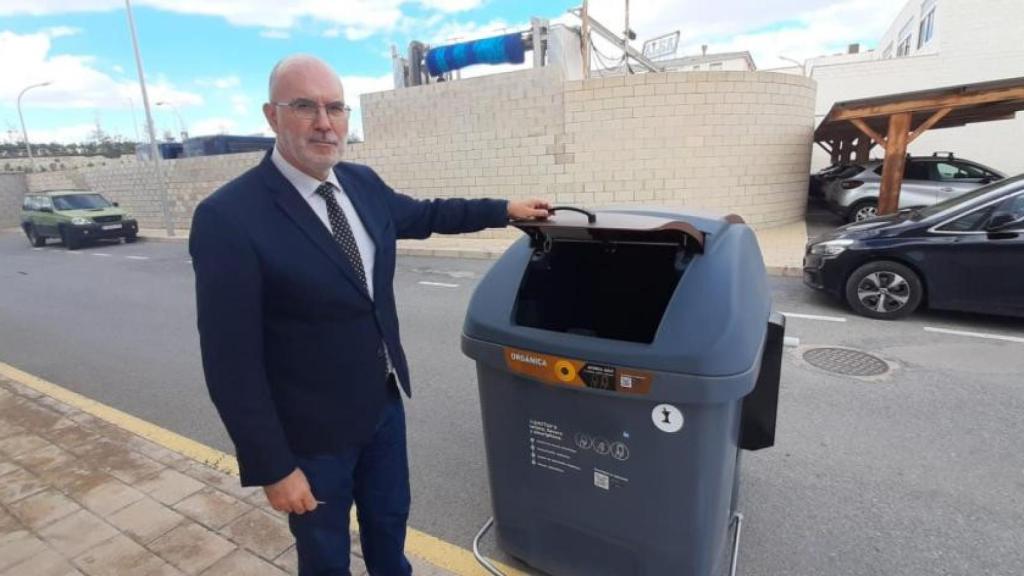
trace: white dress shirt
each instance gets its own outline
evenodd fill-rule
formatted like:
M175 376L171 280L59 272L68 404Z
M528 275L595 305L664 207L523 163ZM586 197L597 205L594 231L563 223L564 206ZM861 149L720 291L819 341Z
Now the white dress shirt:
M375 258L375 244L367 232L358 214L344 190L338 181L335 172L331 170L326 181L335 186L334 195L347 219L359 251L367 281L367 289L372 300L374 294L373 277ZM326 200L315 192L322 182L304 173L287 161L275 145L271 159L275 165L309 205L330 233L332 233L328 213Z

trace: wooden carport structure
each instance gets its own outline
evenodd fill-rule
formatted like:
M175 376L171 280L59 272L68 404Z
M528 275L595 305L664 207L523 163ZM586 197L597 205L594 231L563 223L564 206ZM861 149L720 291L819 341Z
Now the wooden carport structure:
M884 164L878 214L896 212L904 173L908 145L928 129L955 127L977 122L1012 119L1018 111L1024 110L1024 77L1015 78L882 96L836 103L814 132L815 142L830 154L833 163L868 160L871 149L877 144L885 150Z

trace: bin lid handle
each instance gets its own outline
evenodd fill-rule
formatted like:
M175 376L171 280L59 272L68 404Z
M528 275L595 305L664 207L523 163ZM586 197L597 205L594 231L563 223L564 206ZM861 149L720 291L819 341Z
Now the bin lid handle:
M596 223L596 214L581 208L569 206L555 206L548 209L549 214L553 214L557 211L568 211L577 212L586 215L587 217L588 224L592 224Z

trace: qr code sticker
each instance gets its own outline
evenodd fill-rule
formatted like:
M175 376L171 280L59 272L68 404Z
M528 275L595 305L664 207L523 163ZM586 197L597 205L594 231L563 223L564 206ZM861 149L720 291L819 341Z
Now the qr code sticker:
M606 490L609 490L609 476L603 473L595 471L594 476L594 483L596 487Z

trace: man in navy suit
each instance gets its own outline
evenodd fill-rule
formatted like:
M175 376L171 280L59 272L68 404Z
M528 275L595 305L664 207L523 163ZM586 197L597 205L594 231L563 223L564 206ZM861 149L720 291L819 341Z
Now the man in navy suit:
M302 575L349 575L349 511L356 502L364 561L373 576L404 576L412 573L403 548L410 501L404 415L400 389L410 396L410 377L400 338L393 288L397 238L425 238L434 233L458 233L505 226L510 219L545 218L547 202L480 199L418 200L395 192L369 167L340 161L346 140L349 111L338 76L328 65L310 56L292 56L279 62L270 75L270 100L262 109L277 138L275 148L259 165L230 182L199 204L194 215L189 244L196 276L198 322L204 371L210 395L236 448L242 485L262 486L273 509L288 513Z

